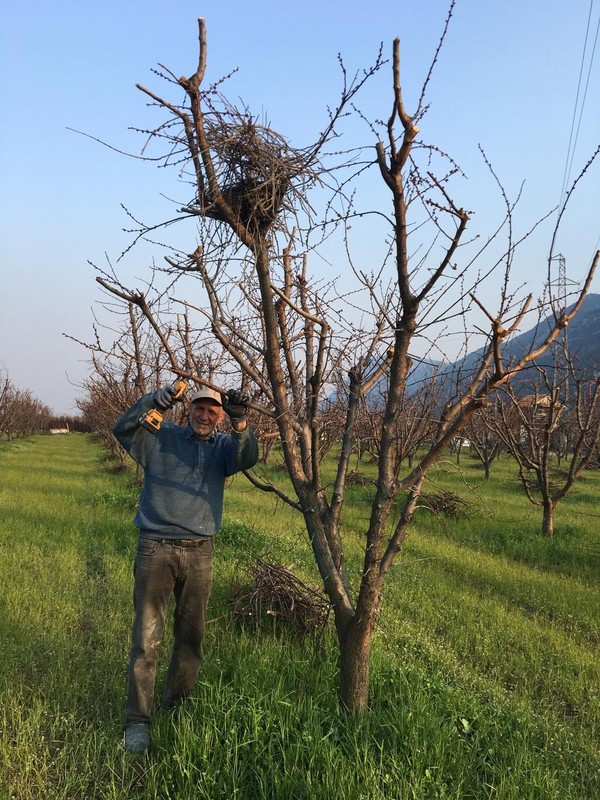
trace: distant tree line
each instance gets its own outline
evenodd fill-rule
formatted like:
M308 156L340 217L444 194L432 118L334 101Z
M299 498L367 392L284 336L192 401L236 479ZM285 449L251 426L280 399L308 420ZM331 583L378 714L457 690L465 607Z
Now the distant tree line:
M55 429L67 429L71 432L90 433L92 429L89 423L81 416L65 415L55 416L57 415L51 417L48 423L48 427L50 430Z
M0 379L0 440L11 441L29 436L33 434L45 432L53 428L67 428L71 431L77 431L86 432L90 430L89 424L81 417L69 416L63 416L57 417L49 407L33 395L29 389L22 389L15 386L6 373Z
M33 396L30 390L17 388L6 374L0 384L0 434L9 441L43 431L47 429L52 412L49 407Z

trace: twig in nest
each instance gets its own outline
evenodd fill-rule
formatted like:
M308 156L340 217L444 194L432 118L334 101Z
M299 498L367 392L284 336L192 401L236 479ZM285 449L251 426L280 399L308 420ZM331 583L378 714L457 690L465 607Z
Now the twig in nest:
M215 119L207 121L207 135L213 156L217 179L223 201L238 220L249 226L265 230L274 224L281 210L286 208L286 199L290 193L298 195L298 183L315 181L315 177L303 159L301 153L291 148L281 136L251 119L240 119L234 124L218 114ZM227 215L218 200L208 191L184 210L227 222Z

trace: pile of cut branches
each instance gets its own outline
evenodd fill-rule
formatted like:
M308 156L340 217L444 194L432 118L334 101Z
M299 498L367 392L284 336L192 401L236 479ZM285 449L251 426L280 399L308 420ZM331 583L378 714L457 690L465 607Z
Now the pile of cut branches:
M358 485L359 486L365 487L368 485L372 485L376 482L374 480L365 476L364 474L357 470L353 470L348 473L346 480L347 485L354 486Z
M436 493L422 493L419 502L419 507L430 511L437 516L453 517L471 508L470 504L457 494L451 491Z
M269 562L260 558L244 569L250 580L249 585L236 586L232 593L231 600L234 616L240 621L251 624L259 634L268 622L281 621L302 639L309 635L317 636L324 631L329 617L331 606L324 594L309 587L288 569L278 563Z

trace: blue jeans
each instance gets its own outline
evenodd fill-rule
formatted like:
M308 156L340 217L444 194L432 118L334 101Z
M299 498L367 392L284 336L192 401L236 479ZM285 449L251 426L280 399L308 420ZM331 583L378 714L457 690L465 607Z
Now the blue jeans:
M206 621L206 612L212 584L213 545L212 539L190 540L157 540L140 537L134 568L134 600L135 618L132 631L128 681L128 693L125 714L127 722L150 722L154 693L157 651L163 636L166 616L171 595L175 596L174 631L174 647L167 675L162 704L165 709L173 708L190 694L195 684L202 659L202 644Z

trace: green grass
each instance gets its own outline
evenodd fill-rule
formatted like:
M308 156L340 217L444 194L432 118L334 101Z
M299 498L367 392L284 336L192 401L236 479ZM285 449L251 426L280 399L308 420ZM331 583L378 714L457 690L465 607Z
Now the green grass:
M131 616L132 567L136 538L132 523L138 491L128 473L113 473L98 447L84 434L60 437L39 436L0 448L0 800L167 798L175 800L345 797L358 800L479 800L584 800L600 794L598 625L600 530L597 507L600 475L591 471L558 509L554 542L541 538L539 513L523 498L510 460L497 462L487 483L476 463L463 455L460 472L450 460L437 467L426 489L456 491L471 507L456 518L441 520L421 509L402 557L390 572L373 649L371 711L364 716L346 716L336 708L336 645L330 632L323 646L297 642L282 628L258 637L233 622L227 601L240 566L259 556L280 560L316 587L318 579L300 516L235 478L226 492L225 524L217 540L216 574L201 677L190 707L172 716L157 716L152 730L153 750L148 757L128 757L122 750L122 718ZM351 486L345 524L345 550L353 583L359 579L361 545L373 487ZM170 644L170 633L163 643L158 695Z

